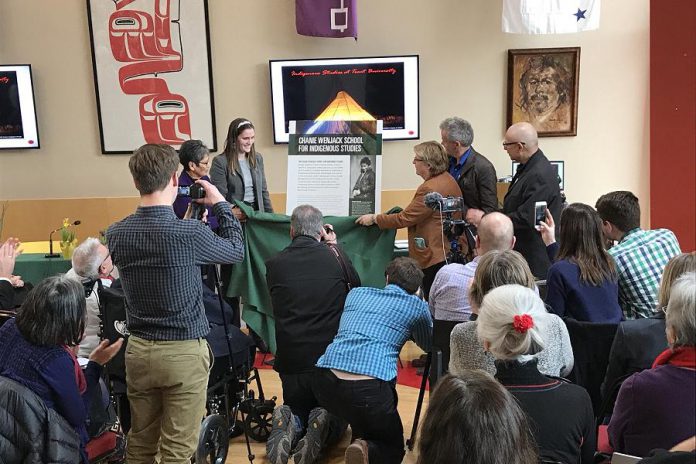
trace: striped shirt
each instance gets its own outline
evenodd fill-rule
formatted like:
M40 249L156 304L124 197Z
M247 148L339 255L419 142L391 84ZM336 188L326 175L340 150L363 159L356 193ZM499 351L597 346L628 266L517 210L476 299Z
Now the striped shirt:
M613 257L617 267L619 290L619 303L626 319L632 319L650 317L657 311L657 291L665 266L670 259L681 253L680 247L675 235L669 229L643 230L636 228L627 233L618 244L607 251Z
M178 219L171 206L159 206L139 207L135 213L110 226L106 234L108 245L114 264L119 270L124 290L128 329L132 335L148 340L187 340L205 337L210 329L205 316L202 295L201 265L217 263L238 263L244 258L244 244L240 224L232 214L230 206L227 202L219 202L212 207L219 223L218 236L200 221Z
M388 382L396 378L397 372L397 358L404 344L411 338L425 351L430 351L432 332L432 320L426 303L415 295L411 295L396 285L390 284L383 289L368 287L361 287L351 290L346 300L337 335L317 363L317 367L335 369L350 373L369 376Z

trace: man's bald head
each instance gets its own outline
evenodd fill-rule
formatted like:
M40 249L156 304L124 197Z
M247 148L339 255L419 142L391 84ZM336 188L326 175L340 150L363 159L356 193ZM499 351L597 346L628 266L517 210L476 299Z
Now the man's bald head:
M477 230L477 247L479 256L489 251L494 250L505 251L513 248L515 241L513 224L509 217L501 213L493 212L483 216Z
M538 135L536 130L529 122L519 122L510 126L506 132L505 139L509 142L520 142L523 146L511 147L508 151L509 153L512 159L523 163L533 155L538 149ZM518 148L518 153L510 153L512 148Z

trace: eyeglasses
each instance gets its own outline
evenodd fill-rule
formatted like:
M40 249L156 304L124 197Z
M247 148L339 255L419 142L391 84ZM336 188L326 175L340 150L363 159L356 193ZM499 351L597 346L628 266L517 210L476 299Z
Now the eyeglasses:
M208 161L200 161L196 164L206 166L210 163L210 160L206 160Z
M100 267L104 265L106 261L110 258L110 251L105 257L102 262L101 261Z
M520 144L520 145L524 146L526 145L525 142L502 142L502 146L505 147L512 145Z
M414 157L413 160L414 161L418 161L422 162L424 161L423 158L418 157Z

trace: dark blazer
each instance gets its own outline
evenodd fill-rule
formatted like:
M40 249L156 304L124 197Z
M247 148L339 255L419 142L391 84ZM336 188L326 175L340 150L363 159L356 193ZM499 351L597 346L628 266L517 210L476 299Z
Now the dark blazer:
M244 196L245 187L242 175L237 172L231 173L228 168L228 162L224 152L214 157L210 171L211 182L215 185L228 202L233 203L234 200L242 200ZM265 176L263 157L257 151L256 156L256 168L250 167L254 185L255 198L258 205L258 211L263 212L273 212Z
M12 285L9 281L0 280L0 309L12 309L15 307L14 300L14 289Z
M328 245L312 237L300 235L295 237L289 246L266 262L266 279L272 302L277 348L274 369L281 374L296 374L311 371L319 358L336 335L348 291L342 267ZM348 277L352 287L360 286L360 279L348 257L337 247L342 255L347 268Z
M540 279L545 279L551 264L540 234L534 227L534 207L536 202L545 201L556 223L556 233L558 237L558 225L560 221L561 206L562 202L557 177L557 171L549 162L541 150L537 151L527 162L519 167L504 199L503 212L510 217L513 223L516 242L514 249L522 254L527 261L534 276Z
M650 369L656 357L668 347L665 331L665 320L664 313L660 312L656 316L634 320L628 320L620 323L613 341L611 348L607 370L604 381L601 386L602 397L612 392L608 391L618 379L646 369Z
M498 206L497 191L496 187L497 183L496 171L492 163L485 157L472 148L469 157L465 163L459 176L456 180L461 190L465 204L470 208L480 209L487 213L498 210Z

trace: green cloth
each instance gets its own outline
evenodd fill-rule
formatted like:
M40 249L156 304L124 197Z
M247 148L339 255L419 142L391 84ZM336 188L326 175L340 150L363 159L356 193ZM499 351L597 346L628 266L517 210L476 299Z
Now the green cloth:
M245 227L245 258L242 263L234 265L227 296L242 296L244 306L244 320L268 345L273 353L276 349L275 336L275 327L271 301L265 278L266 272L265 261L274 256L290 244L290 216L254 211L243 203L237 203L248 217ZM332 224L337 234L339 243L352 262L361 279L362 285L383 288L385 284L384 270L393 256L395 230L381 230L376 226L366 227L355 224L356 217L338 217L328 216L324 218L325 223Z
M40 253L22 253L16 260L13 274L21 276L24 281L35 285L45 278L54 275L67 272L72 267L71 260L66 260L61 256L54 258L45 258L44 254Z

